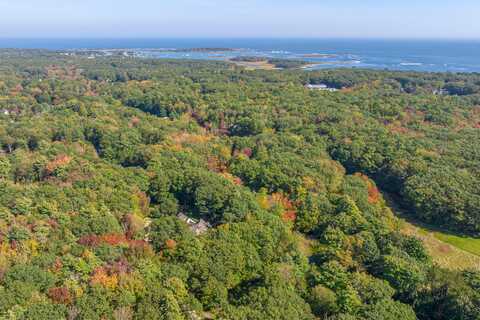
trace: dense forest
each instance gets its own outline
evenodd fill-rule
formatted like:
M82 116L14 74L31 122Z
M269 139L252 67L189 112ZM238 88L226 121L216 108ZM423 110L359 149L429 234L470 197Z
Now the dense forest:
M382 195L391 194L420 221L461 234L480 235L480 75L394 72L348 69L318 71L284 70L249 70L224 62L137 59L119 56L90 58L86 56L38 50L1 50L0 63L0 319L169 319L230 319L430 320L480 319L480 272L476 270L445 270L434 263L420 240L400 232L399 222ZM324 84L341 90L334 92L307 89L305 84Z

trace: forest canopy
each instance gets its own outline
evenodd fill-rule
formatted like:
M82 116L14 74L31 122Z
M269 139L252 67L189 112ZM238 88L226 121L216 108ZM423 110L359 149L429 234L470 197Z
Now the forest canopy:
M0 319L341 319L478 319L480 315L480 273L476 270L445 270L433 262L421 240L401 232L400 223L383 197L389 193L418 220L462 234L480 235L480 145L480 74L416 73L363 70L329 70L308 72L299 70L249 70L222 62L135 59L118 56L96 58L39 50L1 50L0 63ZM341 90L333 92L310 90L304 85L321 83Z

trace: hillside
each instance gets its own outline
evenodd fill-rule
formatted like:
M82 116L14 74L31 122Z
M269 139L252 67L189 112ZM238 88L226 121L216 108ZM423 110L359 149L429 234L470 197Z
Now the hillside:
M459 236L477 237L480 232L480 145L480 74L430 74L361 70L333 70L309 72L298 70L249 70L223 62L133 59L128 57L89 57L41 50L0 50L0 319L341 319L478 319L480 315L480 274L473 264L440 264L418 232L405 232L405 225L395 216L380 189L393 194L417 220ZM308 90L304 85L321 83L341 90L334 92Z

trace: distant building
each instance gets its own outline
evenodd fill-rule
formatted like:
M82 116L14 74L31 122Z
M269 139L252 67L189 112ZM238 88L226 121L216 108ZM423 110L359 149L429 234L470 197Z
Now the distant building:
M442 89L438 89L437 91L437 89L433 90L432 94L433 93L435 95L447 95L449 94L448 90L447 90L443 88Z
M212 226L206 221L202 219L198 220L192 218L182 213L177 214L177 218L185 222L196 235L200 235L208 231Z
M331 91L329 92L338 91L338 89L337 88L329 87L325 84L306 84L305 87L306 88L310 90Z

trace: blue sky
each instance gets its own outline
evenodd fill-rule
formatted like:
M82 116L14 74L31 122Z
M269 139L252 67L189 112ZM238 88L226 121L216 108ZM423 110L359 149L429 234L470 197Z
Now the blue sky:
M339 0L162 0L0 0L0 37L6 38L25 37L33 38L40 37L100 37L146 37L275 37L358 38L480 38L480 0L474 0Z

